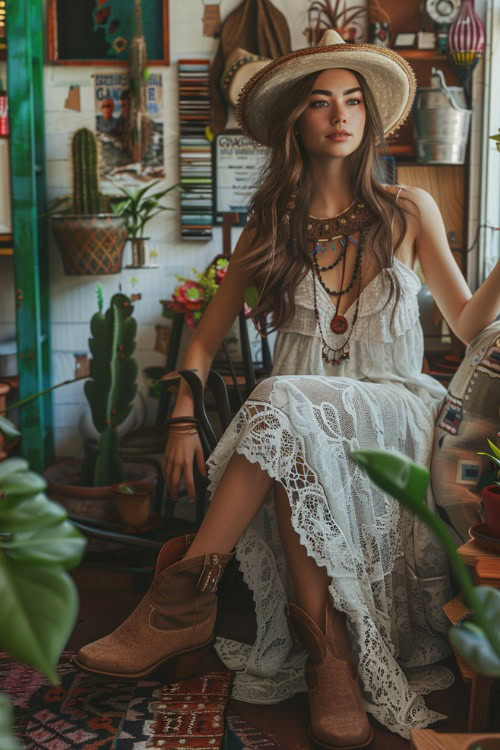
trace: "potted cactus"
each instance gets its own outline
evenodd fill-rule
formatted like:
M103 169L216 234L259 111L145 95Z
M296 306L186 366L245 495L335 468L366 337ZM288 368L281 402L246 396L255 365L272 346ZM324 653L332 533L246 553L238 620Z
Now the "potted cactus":
M52 215L52 226L55 239L62 258L65 274L70 275L99 275L119 273L121 268L123 249L127 238L127 231L124 218L113 214L108 209L108 199L99 192L98 181L98 158L97 141L94 134L85 127L75 131L72 141L73 187L71 204L65 211ZM66 203L69 199L65 198L62 202Z
M136 380L138 365L133 357L137 324L132 314L133 308L128 297L120 293L113 296L109 308L103 313L102 289L98 285L98 310L91 319L91 334L89 345L92 356L90 363L90 376L83 387L91 410L94 425L99 433L97 445L90 449L84 461L66 460L49 467L45 473L51 497L58 500L73 513L103 520L110 520L114 514L114 507L111 486L124 481L154 481L155 473L149 464L129 463L124 466L119 454L120 437L117 429L130 413L137 388Z

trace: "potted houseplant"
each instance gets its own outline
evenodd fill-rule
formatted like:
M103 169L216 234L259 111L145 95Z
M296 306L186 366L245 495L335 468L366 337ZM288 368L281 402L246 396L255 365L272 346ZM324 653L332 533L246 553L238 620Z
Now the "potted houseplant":
M65 275L99 275L119 273L121 269L122 255L127 236L127 230L124 217L106 212L109 200L98 191L98 164L97 141L94 134L85 127L75 131L72 141L73 189L71 205L62 212L52 215L52 226L55 240L62 258ZM66 203L66 198L61 202Z
M482 452L478 452L478 455L487 456L493 463L497 467L495 468L496 478L494 482L482 488L481 493L482 503L486 518L487 528L491 536L500 540L500 450L491 440L487 440L492 452L493 453Z
M145 265L145 241L150 238L144 236L146 226L155 216L164 211L173 211L173 208L161 205L160 201L171 191L179 185L174 185L166 189L150 193L149 191L160 182L156 181L147 186L134 191L122 186L115 186L124 194L125 198L112 198L111 207L114 214L124 219L127 230L127 234L132 246L132 267L137 268Z
M120 437L117 428L130 414L137 389L136 378L139 365L133 357L137 324L132 314L133 308L128 297L120 293L113 295L108 309L103 313L102 289L98 286L98 310L91 319L92 338L88 340L92 358L90 362L90 375L85 384L84 389L99 436L97 444L92 446L83 462L71 460L60 462L48 468L45 473L51 496L61 502L73 513L104 520L112 518L114 509L111 485L126 480L152 480L156 474L148 463L127 463L126 471L119 454Z
M67 519L67 511L45 495L46 482L42 477L30 471L28 464L23 458L7 458L0 465L0 601L0 648L16 659L41 671L54 684L58 683L56 668L59 657L74 626L78 610L78 596L75 584L66 571L78 565L84 550L86 540ZM0 693L0 747L4 750L21 750L11 731L11 708L6 696ZM0 415L0 431L7 441L18 438L19 434L12 423Z

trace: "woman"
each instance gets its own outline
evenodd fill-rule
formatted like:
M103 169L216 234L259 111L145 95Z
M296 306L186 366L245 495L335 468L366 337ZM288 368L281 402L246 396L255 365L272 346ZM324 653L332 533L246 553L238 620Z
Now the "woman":
M219 640L217 653L236 673L233 697L270 704L308 688L312 737L322 748L367 748L373 735L364 709L402 736L441 717L427 708L420 694L451 684L449 673L440 667L421 671L448 655L442 604L450 597L445 556L426 528L375 487L350 457L358 447L399 450L422 464L429 461L435 416L445 389L421 372L423 348L416 295L421 284L412 269L417 256L433 295L451 328L467 343L495 318L499 309L500 265L472 297L450 253L441 216L432 198L421 189L386 187L377 178L376 144L399 127L410 110L416 86L410 66L395 52L368 45L345 45L335 31L327 31L318 47L294 52L269 64L249 81L240 96L239 117L243 128L254 138L271 146L270 165L251 205L250 220L239 241L224 282L204 316L182 364L205 379L221 339L242 306L245 289L255 283L261 295L253 316L270 313L277 330L273 376L257 386L222 438L208 463L213 499L196 538L172 540L161 551L155 581L141 605L115 633L82 649L76 661L88 671L134 677L148 674L162 662L187 674L197 653L212 643L216 585L234 547L244 576L255 596L258 630L254 646ZM171 421L165 460L166 479L175 498L182 473L193 497L192 463L205 470L188 389L182 385ZM285 612L288 599L288 620L303 648L293 643Z

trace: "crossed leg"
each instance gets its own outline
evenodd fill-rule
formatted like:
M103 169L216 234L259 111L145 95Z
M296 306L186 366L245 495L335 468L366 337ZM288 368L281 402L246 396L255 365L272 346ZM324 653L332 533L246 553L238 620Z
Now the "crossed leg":
M275 481L257 464L252 463L243 456L235 452L229 462L214 494L200 529L185 555L185 559L215 551L224 553L232 550L262 505L266 497L274 485L275 504L279 532L295 592L298 605L309 615L320 628L324 630L324 616L328 593L328 580L325 568L319 567L307 553L291 523L291 510L289 500L284 488L280 483Z

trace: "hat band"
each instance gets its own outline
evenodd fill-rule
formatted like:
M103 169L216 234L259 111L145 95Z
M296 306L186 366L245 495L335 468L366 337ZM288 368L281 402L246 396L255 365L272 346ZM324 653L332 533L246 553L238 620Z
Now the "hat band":
M261 56L253 55L249 55L240 58L228 69L223 78L221 86L224 89L228 87L234 75L239 68L248 63L259 61L266 60L267 58Z

